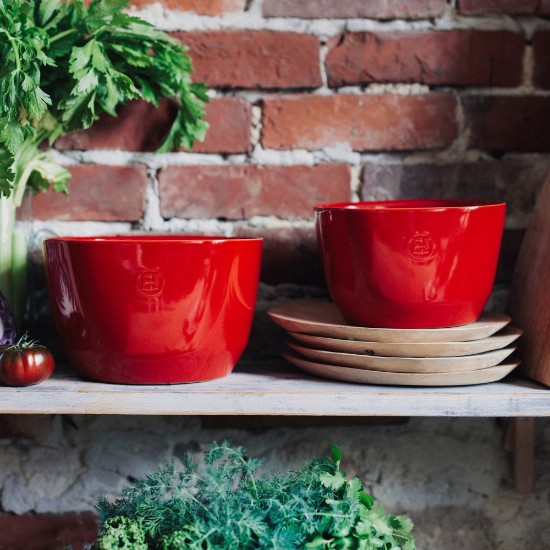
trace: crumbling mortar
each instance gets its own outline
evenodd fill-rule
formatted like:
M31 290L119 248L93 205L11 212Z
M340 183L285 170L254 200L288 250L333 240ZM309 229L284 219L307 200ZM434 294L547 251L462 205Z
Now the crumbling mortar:
M160 197L159 190L159 184L157 175L158 170L150 167L148 169L146 193L146 201L144 214L141 223L142 228L150 231L157 230L161 230L164 224L164 220L161 215Z
M252 2L250 9L237 13L228 13L218 16L197 15L192 13L165 9L158 5L153 5L140 10L132 9L132 13L137 15L166 31L244 30L289 31L316 35L325 40L332 36L339 35L345 32L385 32L409 30L420 31L461 29L498 30L510 30L530 33L540 25L545 25L546 21L535 16L516 17L488 14L483 17L472 17L459 14L454 6L448 5L442 15L434 18L415 20L394 18L389 20L383 20L363 18L328 18L306 19L295 17L279 17L263 18L258 3Z

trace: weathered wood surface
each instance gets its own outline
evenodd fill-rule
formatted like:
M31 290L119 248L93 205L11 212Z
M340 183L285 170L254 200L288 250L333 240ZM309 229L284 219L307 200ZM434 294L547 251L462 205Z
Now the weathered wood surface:
M305 415L368 416L450 416L500 417L550 416L550 389L531 381L512 377L500 382L464 387L415 387L379 386L337 382L311 376L282 361L261 365L239 365L232 374L220 380L184 385L160 386L136 386L105 384L78 379L71 371L58 368L51 378L38 385L24 388L0 387L0 414L46 414L51 413L88 414L179 415Z

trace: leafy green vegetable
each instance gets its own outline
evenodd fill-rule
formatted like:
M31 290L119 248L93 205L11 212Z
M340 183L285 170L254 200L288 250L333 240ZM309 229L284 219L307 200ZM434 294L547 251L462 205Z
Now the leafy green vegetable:
M191 82L192 64L185 47L172 37L146 22L123 11L129 0L91 0L87 8L84 0L0 0L0 289L12 307L18 321L24 316L20 305L25 302L17 282L25 279L24 265L14 265L16 255L12 237L16 212L29 188L35 193L51 188L67 193L70 173L56 162L54 155L48 150L59 137L72 131L89 128L104 113L116 117L118 107L134 99L143 99L157 106L160 98L167 97L176 100L179 106L171 127L158 151L165 152L185 146L190 150L196 140L202 140L208 127L204 119L204 109L207 98L205 84Z
M204 105L207 100L205 84L191 82L192 65L185 48L175 39L146 22L123 11L129 0L94 0L86 7L84 0L0 0L0 155L0 197L15 194L15 206L19 205L27 184L36 192L46 189L52 184L56 190L66 191L70 174L56 164L52 156L38 148L45 139L51 146L58 137L71 131L88 128L104 113L115 116L117 107L133 99L142 98L156 105L161 97L169 97L178 100L179 108L170 130L159 150L168 151L184 146L191 148L194 142L203 138L207 128L204 118Z
M148 547L145 541L145 536L141 527L137 521L120 516L107 520L104 533L97 545L97 550L109 550L113 548L126 548L134 550L147 550Z
M102 526L100 537L94 548L103 550L144 548L166 550L222 550L275 549L279 550L310 549L414 550L413 524L408 517L386 514L364 490L358 478L348 480L340 467L342 455L338 447L332 446L332 457L315 458L296 473L258 475L259 460L247 458L245 449L225 443L213 445L205 455L203 468L199 468L189 455L183 456L180 469L174 460L156 472L134 482L123 489L122 497L112 503L101 497L97 506Z

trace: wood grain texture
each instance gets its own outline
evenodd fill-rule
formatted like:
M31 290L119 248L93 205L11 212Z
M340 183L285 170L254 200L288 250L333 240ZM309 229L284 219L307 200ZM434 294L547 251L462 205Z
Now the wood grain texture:
M523 335L519 340L522 359L522 370L525 375L550 387L550 176L544 184L539 194L524 238L521 246L512 281L507 309L517 327L523 330Z
M504 348L516 340L521 336L522 331L509 325L491 337L465 342L421 342L411 343L389 342L365 342L353 340L330 338L302 333L289 332L290 336L295 340L311 348L336 352L383 356L388 357L416 357L420 358L433 357L457 357L478 354Z
M259 364L239 364L233 373L219 380L190 384L159 386L135 386L108 384L81 380L69 369L58 368L49 379L35 386L20 388L0 387L0 414L82 414L191 415L374 416L516 417L527 416L550 416L550 390L531 381L510 376L501 382L463 387L410 387L378 386L331 381L306 374L283 360Z
M348 325L334 304L325 300L304 300L290 302L268 310L268 314L274 322L289 332L303 333L332 338L349 339L361 341L374 341L391 343L444 342L462 342L490 337L510 323L510 317L502 313L484 312L479 319L475 322L459 326L430 329L406 329L366 327Z
M535 469L535 418L527 417L529 418L516 418L512 420L513 432L513 458L514 474L516 490L522 494L528 494L534 489Z
M518 362L511 361L487 368L460 372L428 373L393 372L350 367L339 365L321 363L306 359L293 353L283 355L295 365L306 372L333 380L366 384L392 385L399 386L460 386L478 384L485 384L491 382L499 381L509 374L518 366Z
M504 451L512 455L513 462L514 478L516 491L522 494L528 494L534 489L535 471L535 418L531 417L518 417L514 418L510 418L506 421L506 425L503 445Z
M474 355L454 357L450 356L440 357L389 357L328 351L310 348L288 341L288 347L300 355L317 363L392 373L455 373L486 369L497 365L506 359L516 348L510 347Z

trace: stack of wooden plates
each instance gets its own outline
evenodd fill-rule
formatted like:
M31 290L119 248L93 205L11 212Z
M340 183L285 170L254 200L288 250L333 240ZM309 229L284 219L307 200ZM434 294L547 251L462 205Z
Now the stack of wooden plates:
M511 318L501 313L484 313L479 320L471 324L454 327L431 329L393 329L350 326L343 318L333 303L326 301L301 301L286 304L269 310L267 315L290 334L289 351L283 355L293 364L306 372L323 377L344 381L374 384L432 386L472 385L497 381L503 378L519 365L519 360L511 357L515 349L512 344L523 332L509 325Z

